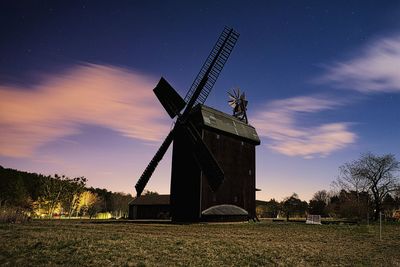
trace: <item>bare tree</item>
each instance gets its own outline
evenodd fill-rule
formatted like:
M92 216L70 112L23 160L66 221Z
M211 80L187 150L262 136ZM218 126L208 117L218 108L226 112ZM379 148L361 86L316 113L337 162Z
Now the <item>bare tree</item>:
M357 194L357 198L359 202L359 193L367 191L371 194L374 207L374 215L375 219L379 219L379 214L382 209L382 202L386 195L394 191L398 188L399 177L396 175L400 170L400 162L396 160L394 155L390 154L378 156L369 152L361 155L360 159L357 160L350 163L346 163L339 168L340 172L339 176L336 181L336 183L339 187L348 191L355 191Z
M354 161L349 163L346 163L339 167L339 175L336 180L331 184L336 188L340 190L345 190L349 192L352 191L359 193L364 192L368 190L368 180L363 177L358 175L359 171L359 165L358 161Z
M359 170L360 166L359 161L351 161L353 162L346 163L339 167L339 175L336 181L333 182L333 187L339 189L338 191L344 190L347 192L354 192L356 196L356 203L355 208L356 206L358 216L361 217L361 212L363 204L368 206L368 203L360 203L360 195L364 193L369 191L369 184L368 180L364 177L359 175Z
M324 202L327 205L329 202L330 197L329 193L325 190L321 190L314 193L312 200Z

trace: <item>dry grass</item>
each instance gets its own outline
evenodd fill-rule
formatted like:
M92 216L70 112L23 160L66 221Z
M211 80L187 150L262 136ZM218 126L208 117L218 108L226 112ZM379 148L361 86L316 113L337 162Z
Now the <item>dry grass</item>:
M127 223L105 224L96 224L85 222L62 220L60 221L34 221L22 224L0 224L0 264L15 266L61 265L76 266L100 265L131 266L174 266L179 265L204 266L291 265L302 266L363 265L400 266L400 224L384 225L382 242L379 238L379 226L353 225L315 225L276 223L203 224L185 225L137 224Z

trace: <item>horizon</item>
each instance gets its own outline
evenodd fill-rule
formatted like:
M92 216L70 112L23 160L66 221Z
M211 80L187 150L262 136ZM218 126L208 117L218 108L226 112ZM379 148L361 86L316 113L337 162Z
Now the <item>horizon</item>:
M248 4L238 1L207 2L202 3L173 1L168 3L146 2L93 3L81 2L2 3L0 9L3 41L0 45L1 56L0 75L0 163L3 167L47 175L62 174L70 177L85 176L89 186L136 195L133 187L173 124L152 91L162 75L183 98L225 25L232 27L241 34L205 105L230 114L227 91L237 87L244 91L249 101L248 112L249 123L255 127L262 142L256 149L256 174L257 200L283 199L297 192L300 199L309 201L316 191L330 190L340 165L359 158L362 153L391 154L400 159L400 106L400 3L395 1L372 1L330 2L310 1L256 2ZM170 147L145 189L169 195L172 151Z

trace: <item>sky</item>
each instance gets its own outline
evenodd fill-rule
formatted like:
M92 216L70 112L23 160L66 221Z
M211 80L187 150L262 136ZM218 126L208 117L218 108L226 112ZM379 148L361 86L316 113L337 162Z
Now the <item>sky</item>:
M400 158L400 1L24 1L2 1L0 7L0 166L49 175L64 174L71 177L86 176L89 185L114 191L135 194L134 185L169 131L173 123L152 92L160 77L164 76L183 98L224 27L233 27L241 36L205 104L231 114L227 92L235 88L245 91L248 101L248 118L259 134L261 142L256 151L256 169L257 199L268 200L272 198L281 200L295 192L301 199L309 200L317 190L330 190L340 165L358 158L361 154L369 151L379 155L391 153ZM171 147L145 189L165 194L169 193L172 151Z

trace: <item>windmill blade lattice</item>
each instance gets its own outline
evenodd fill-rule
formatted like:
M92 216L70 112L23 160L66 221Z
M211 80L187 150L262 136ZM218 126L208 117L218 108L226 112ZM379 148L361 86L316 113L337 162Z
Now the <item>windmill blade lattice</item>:
M239 36L240 35L231 28L225 27L223 31L201 69L190 88L184 99L188 104L192 98L195 94L197 88L202 85L202 89L200 93L193 104L194 105L199 104L197 103L203 104L207 98L218 77L230 55L234 47Z
M148 165L145 170L142 174L135 186L136 192L137 192L137 196L140 196L152 175L156 168L159 163L162 159L169 147L173 140L174 136L174 129L170 131L170 132Z

